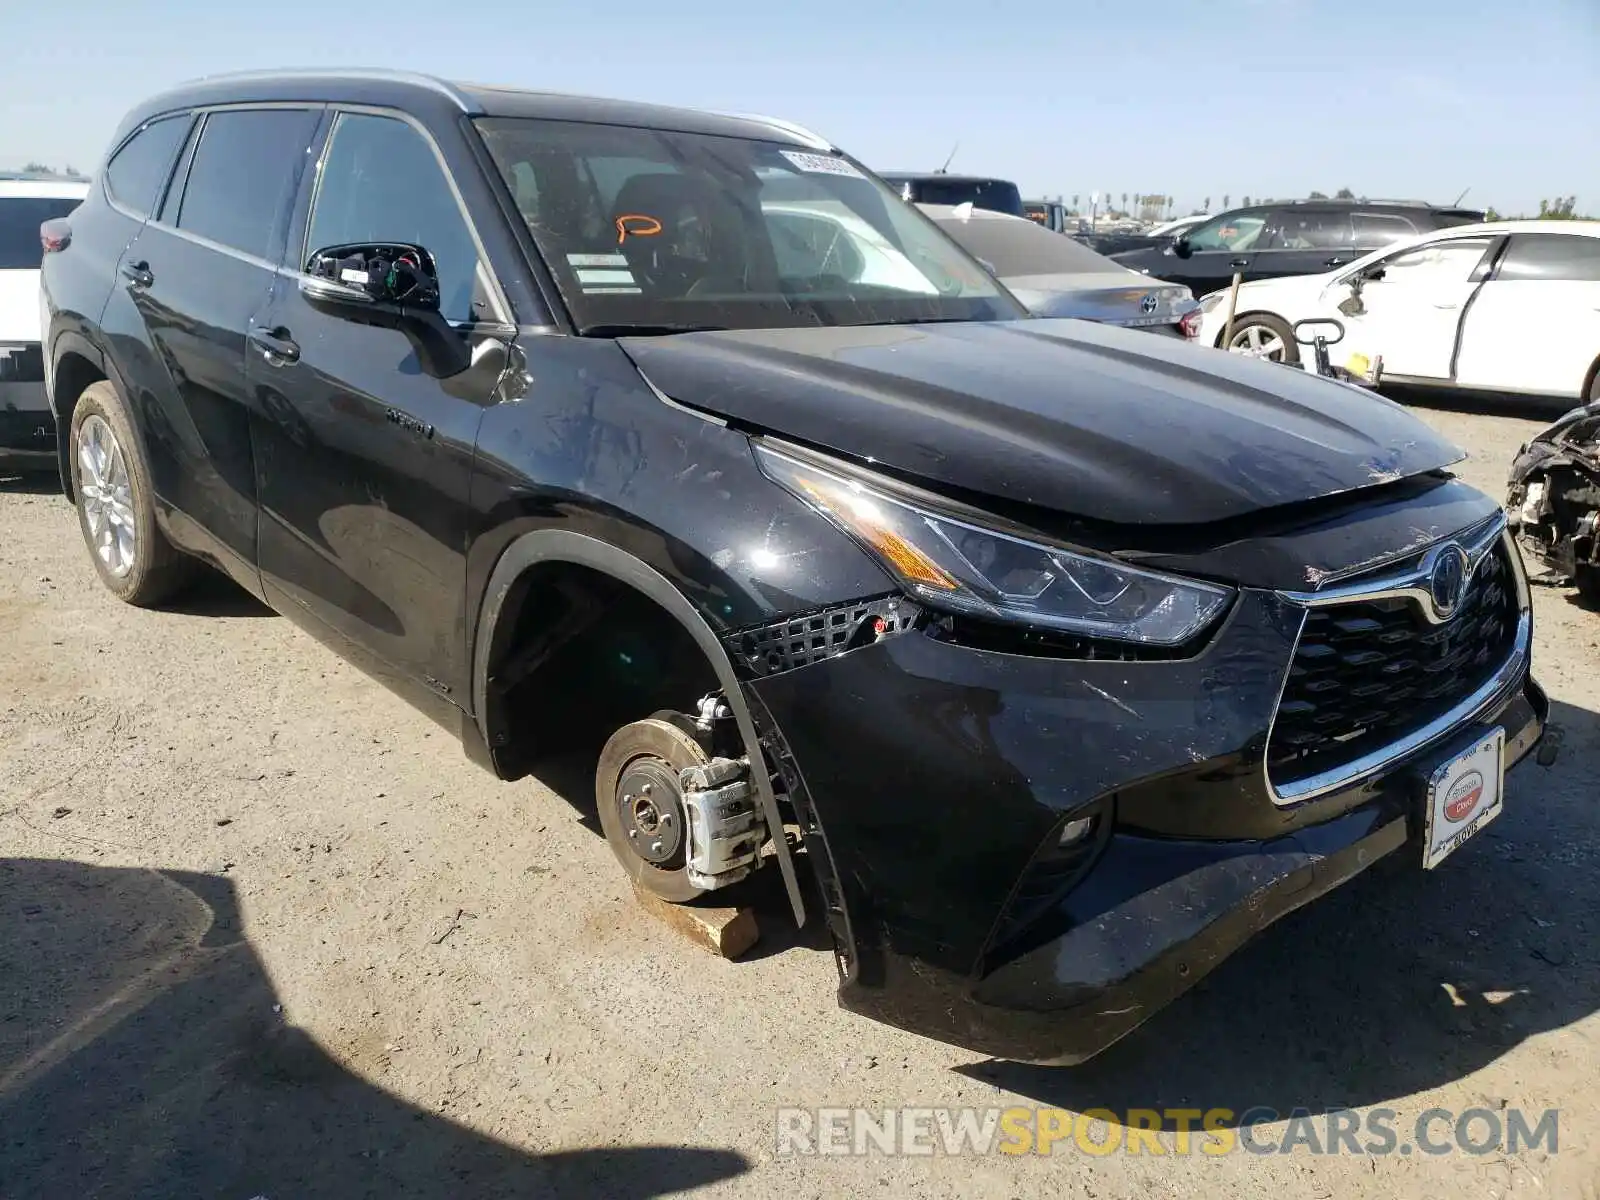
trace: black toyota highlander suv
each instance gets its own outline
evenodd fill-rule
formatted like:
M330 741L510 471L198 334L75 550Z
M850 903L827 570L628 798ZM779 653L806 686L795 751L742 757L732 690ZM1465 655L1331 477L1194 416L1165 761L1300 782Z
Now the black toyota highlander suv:
M44 227L47 372L63 476L96 569L111 593L138 606L165 602L205 561L457 731L471 757L507 781L574 745L595 747L597 812L615 856L636 885L686 903L760 870L778 872L795 919L827 922L847 1008L996 1056L1081 1061L1139 1024L1262 928L1391 852L1431 867L1500 811L1502 777L1539 739L1547 704L1529 674L1531 619L1524 573L1496 503L1451 475L1461 453L1391 403L1302 373L1097 324L1036 319L894 190L824 140L785 122L343 71L207 79L144 103L125 120L82 208Z

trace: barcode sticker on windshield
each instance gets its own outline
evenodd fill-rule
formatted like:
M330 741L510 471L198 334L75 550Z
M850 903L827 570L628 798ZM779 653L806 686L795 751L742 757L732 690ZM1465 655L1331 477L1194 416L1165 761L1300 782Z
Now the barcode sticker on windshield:
M569 264L574 268L587 267L628 267L629 263L626 255L620 254L571 253L567 255Z
M784 150L779 152L799 170L804 172L828 174L854 178L864 178L863 173L845 159L834 156Z

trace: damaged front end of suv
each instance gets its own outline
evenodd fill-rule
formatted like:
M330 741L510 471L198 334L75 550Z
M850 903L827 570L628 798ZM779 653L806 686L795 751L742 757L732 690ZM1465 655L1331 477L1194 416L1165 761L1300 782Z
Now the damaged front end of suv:
M1546 571L1538 581L1573 585L1591 606L1600 607L1600 402L1571 410L1524 445L1511 465L1506 508L1511 526L1524 550Z

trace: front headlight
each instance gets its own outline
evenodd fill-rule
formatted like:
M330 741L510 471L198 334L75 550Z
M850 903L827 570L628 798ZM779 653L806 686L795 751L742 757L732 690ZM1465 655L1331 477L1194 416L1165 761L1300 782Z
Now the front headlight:
M1025 539L916 505L896 496L887 483L820 466L757 441L756 457L767 476L816 508L863 545L917 598L940 610L1072 632L1084 636L1165 647L1183 645L1214 622L1227 607L1233 592L1225 587L1131 567L1117 560Z

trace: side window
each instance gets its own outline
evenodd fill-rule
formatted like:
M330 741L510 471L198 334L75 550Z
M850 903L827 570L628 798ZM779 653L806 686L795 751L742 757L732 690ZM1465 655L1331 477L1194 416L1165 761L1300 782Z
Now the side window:
M1273 213L1268 223L1269 231L1258 248L1266 249L1299 250L1334 249L1353 246L1353 239L1349 219L1346 213L1288 208Z
M1576 235L1542 233L1514 235L1495 278L1502 281L1573 281L1600 282L1600 238Z
M150 122L124 144L109 161L105 171L106 188L116 201L143 217L150 214L167 179L174 155L190 123L189 113Z
M1353 215L1355 248L1373 250L1416 235L1420 232L1408 219L1395 214L1358 212Z
M223 110L208 114L192 159L177 216L177 228L265 260L271 255L274 234L299 173L315 127L316 114L308 109Z
M464 322L489 316L487 303L478 296L477 282L479 261L476 246L458 200L429 142L404 120L349 112L338 117L322 167L308 230L304 254L335 245L390 242L419 245L431 253L438 269L441 313L449 320ZM540 200L536 186L518 200L536 207Z
M1195 251L1226 250L1245 251L1259 248L1257 244L1266 225L1265 215L1260 213L1248 214L1224 215L1207 222L1188 235L1189 244Z
M1414 283L1467 282L1493 241L1492 237L1471 237L1431 243L1404 251L1382 263L1385 270L1383 281L1384 285Z

